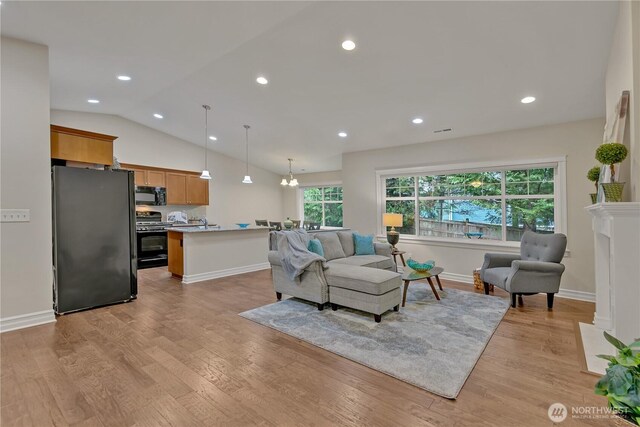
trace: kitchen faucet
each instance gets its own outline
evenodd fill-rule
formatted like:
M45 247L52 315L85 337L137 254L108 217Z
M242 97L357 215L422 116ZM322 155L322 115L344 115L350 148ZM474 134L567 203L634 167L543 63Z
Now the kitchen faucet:
M208 228L208 221L206 217L205 218L201 218L199 221L204 225L204 228Z

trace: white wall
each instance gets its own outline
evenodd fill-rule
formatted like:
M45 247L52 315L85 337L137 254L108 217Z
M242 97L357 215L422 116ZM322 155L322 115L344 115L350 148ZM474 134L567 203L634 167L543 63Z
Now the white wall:
M0 160L0 204L3 209L30 209L30 223L1 223L0 228L1 251L0 274L0 316L2 329L15 327L20 320L8 318L36 313L41 314L21 319L34 324L54 320L52 305L52 248L51 195L49 119L49 80L48 47L3 37L1 41Z
M584 121L513 131L384 149L343 154L344 225L362 232L376 233L377 215L376 170L428 165L491 161L536 159L567 156L568 247L571 255L563 261L567 267L562 282L562 288L585 292L594 292L593 265L594 252L590 218L583 208L590 204L589 194L592 190L592 185L586 178L586 172L594 163L593 154L596 147L601 143L604 119L593 119ZM486 249L450 247L423 242L410 243L401 239L398 247L409 252L418 260L433 259L449 273L470 276L473 269L481 266Z
M205 214L210 223L232 225L238 222L249 222L253 223L254 219L269 218L273 219L282 218L282 191L280 185L280 176L255 166L250 166L250 173L254 183L249 185L241 183L245 170L244 162L218 153L210 149L208 155L208 166L213 178L210 182L209 206L205 208L196 208L185 206L160 208L164 212L174 210L186 210L189 215L201 216ZM126 163L193 171L201 171L204 166L204 147L188 142L114 115L55 110L51 110L51 123L63 126L118 136L114 143L114 154L121 163Z
M630 150L629 159L622 163L620 168L622 180L626 181L624 200L640 201L640 113L638 109L638 96L640 89L640 6L639 2L620 1L619 6L618 16L606 74L606 118L610 119L620 98L622 91L627 90L631 91L631 95L626 133L623 142Z
M282 186L283 202L283 215L292 219L304 219L302 214L299 210L300 187L315 185L327 185L340 183L342 182L341 171L331 171L327 172L323 172L302 174L294 174L300 185L301 186L294 188L286 187Z

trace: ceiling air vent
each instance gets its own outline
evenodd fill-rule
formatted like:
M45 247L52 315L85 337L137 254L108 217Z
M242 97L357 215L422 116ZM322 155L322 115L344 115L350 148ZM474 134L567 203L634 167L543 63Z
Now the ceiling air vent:
M434 133L451 132L453 130L450 128L445 128L443 129L435 130Z

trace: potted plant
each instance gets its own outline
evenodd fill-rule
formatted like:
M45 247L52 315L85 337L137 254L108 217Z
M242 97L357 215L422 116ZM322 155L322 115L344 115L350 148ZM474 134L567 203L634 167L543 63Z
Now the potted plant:
M596 204L597 203L597 199L598 183L600 175L600 167L596 166L595 166L588 170L587 177L590 181L594 182L596 191L595 193L590 193L592 204Z
M629 345L627 345L604 331L605 338L618 350L617 356L599 355L597 356L609 361L606 373L597 383L595 387L595 393L607 397L609 405L617 415L634 424L640 425L640 339Z
M622 200L622 193L625 183L616 182L615 175L615 164L622 162L627 157L628 151L624 144L613 142L611 143L606 143L599 146L596 151L595 158L601 163L605 165L609 165L611 173L611 182L600 184L604 191L606 202L618 202Z

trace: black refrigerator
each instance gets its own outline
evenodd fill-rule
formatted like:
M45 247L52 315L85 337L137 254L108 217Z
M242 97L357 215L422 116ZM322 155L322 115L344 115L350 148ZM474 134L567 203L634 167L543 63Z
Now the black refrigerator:
M84 169L60 166L52 166L54 294L54 311L61 314L135 299L137 292L137 273L135 215L135 193L133 171Z

